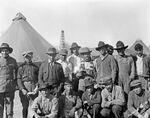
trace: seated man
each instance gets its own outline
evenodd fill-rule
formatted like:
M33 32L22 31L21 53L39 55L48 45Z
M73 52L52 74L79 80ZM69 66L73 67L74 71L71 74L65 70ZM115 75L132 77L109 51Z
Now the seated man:
M110 117L121 118L123 110L123 107L125 103L124 95L123 91L121 87L113 84L112 82L112 78L109 76L105 77L103 80L105 81L101 82L105 85L105 87L102 91L101 94L102 98L102 102L101 107L103 108L100 113L102 113L100 114L104 117L108 117L108 118ZM111 116L112 115L114 116Z
M93 118L97 118L99 117L99 113L101 101L101 95L99 90L98 92L95 88L94 90L94 85L93 78L91 77L89 77L85 79L85 89L86 89L82 96L82 98L84 109L83 117Z
M128 110L124 113L124 117L127 118L149 118L150 114L150 92L146 91L143 88L142 90L142 85L140 80L135 80L133 81L132 81L130 85L133 89L133 90L129 92L128 101Z
M52 88L52 86L43 84L44 85L41 85L39 89L40 93L38 97L34 100L32 105L31 108L32 118L56 118L58 113L58 98L54 97L51 93L50 95L50 91Z
M72 89L73 87L71 81L67 80L64 85L64 89L65 89L61 96L60 95L59 104L60 105L59 108L60 114L59 114L61 118L73 118L77 117L75 118L80 118L82 114L83 110L81 109L82 105L82 101L81 100L75 93Z

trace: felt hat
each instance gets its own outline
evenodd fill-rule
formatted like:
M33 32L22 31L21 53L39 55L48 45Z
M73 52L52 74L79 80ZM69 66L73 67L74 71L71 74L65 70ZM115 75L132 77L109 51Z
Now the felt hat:
M2 43L0 47L0 54L3 49L6 49L10 52L8 53L12 53L13 49L9 46L10 45L6 43Z

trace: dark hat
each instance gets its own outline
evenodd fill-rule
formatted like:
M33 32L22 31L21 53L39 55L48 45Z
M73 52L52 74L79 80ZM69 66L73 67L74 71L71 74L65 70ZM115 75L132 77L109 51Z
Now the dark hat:
M68 80L66 80L64 84L65 85L72 85L72 81Z
M124 43L122 41L118 41L116 44L116 48L113 48L116 50L125 49L129 46L124 46Z
M141 82L138 78L137 80L133 80L130 84L131 87L136 87L141 85Z
M9 46L7 43L2 43L0 48L0 52L4 49L6 49L10 52L8 53L12 53L13 49L10 47Z
M80 46L75 42L73 42L70 49L71 49L71 50L76 48L80 48Z
M101 79L99 82L99 84L104 85L111 84L112 82L112 77L111 76L107 76L102 78Z
M67 49L61 49L59 52L60 55L67 55L68 53Z
M33 56L33 52L31 51L26 51L22 54L25 58L27 56L32 57Z
M47 53L46 51L46 54L50 55L57 54L56 49L54 48L49 48Z
M88 76L89 77L85 77L84 81L85 83L85 87L88 87L94 85L94 82L92 77Z
M51 89L52 87L52 85L44 84L40 85L40 86L38 90L40 91L47 88L47 89Z
M80 54L89 53L93 52L91 51L90 50L88 47L82 47L84 48L80 48L79 51Z
M109 44L105 44L103 41L99 41L98 46L99 47L94 48L99 51L101 48L109 46L107 45Z
M134 48L136 50L134 51L139 51L143 50L143 46L141 44L137 43Z

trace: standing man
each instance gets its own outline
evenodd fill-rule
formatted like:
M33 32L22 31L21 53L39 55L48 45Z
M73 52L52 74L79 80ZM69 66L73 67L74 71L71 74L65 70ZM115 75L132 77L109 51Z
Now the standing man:
M134 45L136 46L134 47L137 55L137 59L135 65L136 63L136 69L137 77L141 80L142 86L142 88L148 90L149 89L148 82L150 80L148 80L150 77L150 57L143 53L143 46L142 45L138 43L139 44Z
M77 46L79 45L75 42L73 42L70 49L71 50L71 54L67 59L68 62L72 64L72 76L73 88L77 93L78 89L78 84L79 82L77 77L76 74L80 71L81 59L79 56L79 52L80 46Z
M114 57L113 56L108 54L107 51L107 43L106 45L103 41L99 41L98 47L95 49L100 52L100 54L99 58L96 59L96 65L97 77L96 79L97 83L107 76L111 76L112 78L112 82L114 83L116 82L117 72L117 65Z
M17 74L17 63L15 59L8 55L12 53L13 49L6 43L2 43L1 47L0 48L1 57L0 58L0 118L3 118L4 105L6 109L6 118L13 118L13 111L14 101L13 103L15 92L16 87L17 83L16 82L17 78L16 80Z
M67 56L68 52L67 49L62 49L61 51L60 49L59 56L60 58L57 62L61 64L62 66L65 78L65 80L67 80L71 78L71 73L72 75L71 70L72 66L71 63L67 62L66 58L67 60Z
M23 118L27 118L28 114L28 111L29 103L31 103L34 98L37 97L37 93L36 95L29 96L28 93L30 92L34 92L34 90L37 84L38 80L38 68L32 61L33 56L33 52L27 51L28 52L24 52L23 55L25 62L19 66L18 70L18 74L17 76L19 89L19 91L20 89L19 94L23 109L22 112Z
M111 118L109 117L113 118L113 115L116 118L121 118L123 114L123 107L125 103L124 94L124 93L121 87L117 85L114 85L112 82L112 78L108 76L107 76L102 83L106 86L105 87L102 91L101 93L102 97L102 102L101 107L102 105L101 115L105 118Z
M87 47L82 47L84 48L80 48L79 51L79 52L82 57L82 59L80 67L80 72L77 74L80 74L79 84L78 88L79 92L78 90L79 94L83 95L82 94L85 90L85 82L84 84L85 77L89 76L93 78L94 80L96 76L96 70L94 66L93 60L91 58L91 52L89 48Z
M44 61L41 65L39 70L38 83L41 85L45 84L52 85L53 85L54 91L60 93L60 92L62 89L63 84L65 80L64 75L63 69L61 65L61 64L56 62L55 59L57 53L55 48L49 48L47 53L45 54L48 54L48 60Z
M135 76L135 65L132 57L125 54L125 49L129 46L124 46L124 43L122 41L118 41L116 44L116 46L115 50L117 50L118 54L116 57L116 60L118 65L119 71L118 80L118 84L122 87L124 92L125 92L125 97L127 103L128 98L128 94L130 90L130 84L131 80L133 80Z

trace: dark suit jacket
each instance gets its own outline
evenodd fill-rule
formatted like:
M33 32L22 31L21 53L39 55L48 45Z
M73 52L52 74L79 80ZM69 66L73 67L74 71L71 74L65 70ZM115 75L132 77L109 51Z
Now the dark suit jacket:
M53 63L53 67L52 70L48 61L46 61L42 63L39 70L38 81L40 85L44 84L44 83L52 85L59 86L61 82L62 84L64 81L64 76L63 69L61 65L62 64L60 64L56 62ZM53 78L52 75L50 73L51 72L53 72Z

